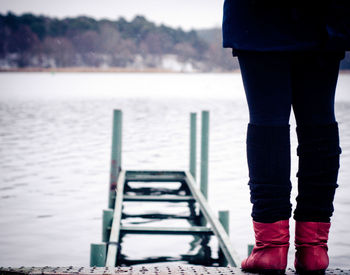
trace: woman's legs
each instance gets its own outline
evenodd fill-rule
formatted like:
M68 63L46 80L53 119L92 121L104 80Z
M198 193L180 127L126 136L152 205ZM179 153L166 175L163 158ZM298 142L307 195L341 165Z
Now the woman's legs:
M242 269L252 272L264 272L280 274L284 274L287 263L287 254L289 246L289 219L291 215L290 193L291 189L290 176L290 152L289 121L292 98L291 91L290 64L288 54L243 52L238 55L248 104L250 116L247 134L247 156L249 172L249 185L251 193L251 201L253 205L252 214L256 243L250 256L242 262Z
M335 191L337 187L337 180L339 165L339 156L341 152L339 145L339 141L338 126L336 122L334 111L334 104L335 92L339 68L339 63L343 55L342 53L301 53L295 55L293 64L292 85L293 89L292 96L292 103L297 125L297 133L299 145L297 152L299 157L298 184L298 190L297 205L294 214L294 218L298 221L329 222L333 211L333 202Z
M291 214L290 193L291 189L290 176L290 154L289 121L292 101L291 78L291 67L289 55L276 53L241 52L238 56L249 109L250 121L248 125L247 138L247 155L249 174L249 185L251 193L251 201L253 205L252 216L255 222L271 223L276 221L289 219Z
M293 64L292 84L293 90L293 107L297 125L298 147L297 151L299 158L297 207L294 212L294 217L296 221L296 231L295 242L296 248L295 267L298 272L324 274L329 262L327 251L327 243L330 226L330 218L333 212L333 201L336 188L339 165L339 158L340 152L338 127L334 113L334 100L340 60L344 53L304 53L295 56Z
M256 236L256 244L251 255L242 262L242 268L252 271L262 271L270 268L279 272L285 268L289 241L288 222L291 213L290 196L290 162L289 117L292 104L297 123L299 165L297 206L294 215L296 222L296 245L297 249L295 267L301 271L316 271L324 272L328 265L327 244L330 217L333 211L333 202L338 172L340 151L338 129L334 114L334 97L340 60L343 53L268 53L242 52L238 55L248 104L250 117L247 134L247 155L250 181L251 199L253 206L252 214ZM273 239L274 246L270 246Z
M295 220L324 221L329 221L333 211L333 202L339 166L339 155L341 151L339 145L338 129L334 113L334 99L340 60L345 56L343 52L327 53L274 53L242 52L238 54L249 110L250 118L247 134L247 155L250 181L251 199L253 206L252 216L255 222L271 222L289 218L291 207L289 202L291 185L290 186L289 118L292 105L297 124L297 132L299 144L298 149L299 160L297 205L294 214Z

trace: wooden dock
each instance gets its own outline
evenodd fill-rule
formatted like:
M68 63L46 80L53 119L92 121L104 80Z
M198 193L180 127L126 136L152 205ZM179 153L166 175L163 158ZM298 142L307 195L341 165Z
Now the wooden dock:
M111 169L111 178L109 186L109 209L103 211L103 230L102 243L92 244L90 265L100 267L128 266L142 263L171 262L177 261L200 264L207 266L225 266L229 265L235 267L240 265L240 260L237 254L231 246L228 234L229 230L229 211L220 211L218 217L214 214L207 203L208 189L208 155L209 133L209 112L202 111L200 178L200 185L196 181L196 147L197 117L195 113L190 114L190 129L189 140L190 144L189 165L189 171L152 171L124 170L121 165L122 139L122 114L121 110L115 110L113 122ZM196 255L181 255L177 258L165 256L146 260L142 259L130 261L123 256L122 245L124 236L132 234L145 235L191 235L202 246ZM169 215L156 213L148 214L148 218L157 220L181 218L187 220L189 227L157 227L129 225L123 225L123 220L128 217L122 210L126 202L141 202L149 204L156 202L173 203L171 204L185 203L189 210L190 216ZM206 249L210 236L217 239L218 245L218 258L212 259L210 249ZM168 188L169 183L179 183L178 188L174 189ZM153 183L163 183L162 187L147 187ZM138 182L143 183L143 188L137 187ZM141 213L133 217L143 217Z
M238 267L209 267L189 265L165 265L159 266L153 265L151 266L141 266L119 267L110 268L110 267L66 267L42 267L0 268L0 275L13 275L17 274L34 275L78 275L112 275L116 274L121 275L172 275L170 274L182 275L252 275L252 273L242 272ZM326 271L326 275L350 275L350 269L331 269ZM286 275L292 275L296 274L294 270L290 269L286 269Z

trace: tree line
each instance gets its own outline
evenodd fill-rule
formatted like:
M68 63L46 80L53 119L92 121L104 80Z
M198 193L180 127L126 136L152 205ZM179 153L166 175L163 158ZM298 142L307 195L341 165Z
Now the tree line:
M142 16L137 16L132 20L128 21L122 17L117 20L109 20L105 19L99 20L84 16L60 19L44 16L39 16L28 13L20 15L11 13L4 15L0 14L0 68L42 67L46 68L65 67L115 67L143 69L148 68L162 68L164 58L170 56L178 62L189 64L195 71L229 71L239 68L237 61L231 57L231 50L221 48L221 29L217 28L205 30L197 30L185 31L180 28L176 29L163 25L157 25ZM350 69L350 57L349 52L341 65L341 69Z
M20 15L9 13L5 15L0 14L0 67L75 67L79 66L98 67L132 67L139 66L147 68L155 68L161 64L162 57L169 55L174 57L180 62L190 62L199 71L230 70L237 68L237 64L231 59L227 61L230 51L221 48L221 38L216 41L210 41L200 36L195 30L185 31L180 28L176 29L163 25L157 25L142 16L137 16L132 20L128 21L123 18L114 21L105 19L99 20L84 16L73 18L60 19L43 16L37 16L29 13Z

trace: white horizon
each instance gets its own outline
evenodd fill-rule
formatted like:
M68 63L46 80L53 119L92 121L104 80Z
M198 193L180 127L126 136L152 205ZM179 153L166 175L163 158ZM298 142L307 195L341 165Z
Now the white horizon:
M175 28L180 28L187 31L194 29L204 29L217 27L221 26L223 0L146 0L86 0L62 0L58 1L52 0L10 0L0 0L0 13L5 15L9 12L19 15L26 13L31 13L35 15L42 15L50 17L55 17L60 19L68 17L87 16L98 20L102 19L117 20L122 17L129 21L138 15L143 16L158 25L163 24Z

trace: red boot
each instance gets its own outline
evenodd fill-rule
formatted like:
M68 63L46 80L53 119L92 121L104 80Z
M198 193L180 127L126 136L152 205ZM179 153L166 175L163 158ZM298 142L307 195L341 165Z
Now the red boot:
M329 262L328 253L327 255L328 248L327 244L330 225L330 223L318 222L304 222L296 221L295 242L296 250L295 259L295 263L294 263L297 273L302 274L325 274L325 270L327 269Z
M284 220L271 223L262 223L253 221L256 243L250 256L242 262L241 266L243 271L272 274L284 274L287 264L287 257L289 246L289 220Z

